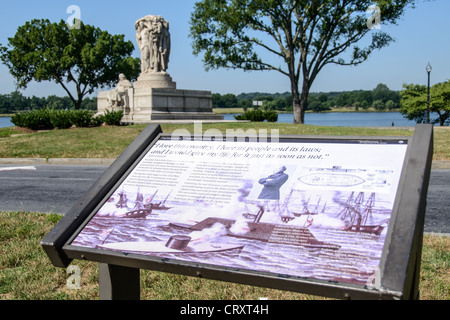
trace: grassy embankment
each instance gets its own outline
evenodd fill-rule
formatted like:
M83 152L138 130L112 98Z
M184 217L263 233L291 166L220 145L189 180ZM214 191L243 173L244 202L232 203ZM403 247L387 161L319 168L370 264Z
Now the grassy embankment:
M54 268L38 243L47 234L61 217L56 215L19 212L0 212L0 300L7 299L15 300L22 299L72 299L89 300L98 298L98 272L96 262L74 261L73 264L81 268L81 290L68 290L67 283L68 275L66 270ZM0 157L5 158L35 157L40 158L113 158L117 157L146 126L129 126L127 127L105 127L86 129L57 130L16 136L20 132L12 128L0 129ZM288 292L187 277L141 270L141 299L257 299L262 296L271 299L319 299L317 297ZM427 300L450 300L450 237L425 235L420 284L421 298ZM401 136L410 135L414 132L404 129L392 129L386 130L363 128L343 128L254 123L229 124L219 124L203 125L203 130L214 128L222 130L242 128L244 131L250 128L257 129L279 129L281 134L318 135L378 135ZM434 160L450 160L450 130L436 128ZM163 125L163 130L170 133L181 125ZM182 125L182 127L193 132L193 125Z
M0 128L0 157L1 158L21 158L25 157L42 158L117 158L123 151L145 127L145 125L132 125L134 126L116 127L77 128L65 130L55 130L44 132L30 132L24 135L16 135L26 133L15 128ZM399 127L391 129L385 129L353 127L331 127L287 124L281 123L253 123L219 123L202 125L203 132L209 129L218 129L225 134L227 129L236 130L241 129L245 132L250 129L254 129L257 133L261 129L267 129L269 135L272 130L279 130L279 135L337 135L341 136L350 135L373 136L412 136L413 131ZM435 127L434 138L434 160L450 160L450 127ZM181 128L194 132L194 126L186 124L162 124L163 132L169 133Z

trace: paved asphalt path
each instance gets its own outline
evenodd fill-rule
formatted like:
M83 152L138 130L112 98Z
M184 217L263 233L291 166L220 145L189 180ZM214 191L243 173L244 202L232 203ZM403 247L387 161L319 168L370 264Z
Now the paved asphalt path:
M106 170L107 166L97 165L39 165L35 166L29 165L0 165L0 211L24 211L65 214L72 206ZM429 187L425 225L425 232L444 233L450 234L450 169L438 169L433 170Z
M34 212L66 214L73 205L97 180L108 166L102 166L42 165L35 166L27 165L19 166L13 165L0 165L0 210L5 211L29 211Z

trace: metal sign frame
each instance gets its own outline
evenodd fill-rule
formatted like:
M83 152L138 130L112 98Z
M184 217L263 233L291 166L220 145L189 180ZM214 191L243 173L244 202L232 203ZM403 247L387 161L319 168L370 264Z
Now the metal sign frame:
M344 299L418 299L419 278L426 199L433 152L433 129L431 125L416 125L414 137L384 137L352 136L347 137L325 136L282 136L280 140L296 142L308 141L317 142L361 141L369 144L403 139L408 145L384 245L376 285L370 286L302 277L296 277L280 274L178 260L174 260L132 253L81 247L71 245L73 240L117 188L139 163L156 142L164 135L159 125L149 125L105 172L100 178L40 243L54 266L65 268L75 259L94 261L100 263L100 299L139 299L139 269L145 269L264 287Z

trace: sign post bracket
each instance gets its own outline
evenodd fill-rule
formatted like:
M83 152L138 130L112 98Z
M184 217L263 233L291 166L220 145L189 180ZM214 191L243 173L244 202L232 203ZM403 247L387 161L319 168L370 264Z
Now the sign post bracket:
M99 263L99 296L100 300L140 300L140 269L120 266L103 263Z

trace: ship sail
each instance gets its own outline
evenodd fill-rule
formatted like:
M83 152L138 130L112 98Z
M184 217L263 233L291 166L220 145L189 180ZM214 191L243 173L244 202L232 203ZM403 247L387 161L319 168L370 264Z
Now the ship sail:
M345 230L350 231L368 233L380 235L384 228L381 224L368 224L372 222L372 218L373 208L375 205L375 193L372 193L366 202L364 202L364 192L360 192L354 199L354 192L352 192L349 197L348 197L343 210L339 214L340 218L344 221L348 221L349 225Z

